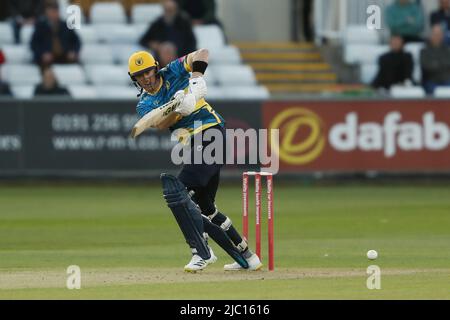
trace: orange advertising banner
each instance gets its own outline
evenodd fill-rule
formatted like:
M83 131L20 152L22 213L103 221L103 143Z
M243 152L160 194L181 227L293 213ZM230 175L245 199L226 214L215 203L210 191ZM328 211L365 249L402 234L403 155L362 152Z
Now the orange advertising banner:
M392 101L328 101L268 102L263 105L263 123L265 128L279 129L279 141L277 151L279 155L281 172L298 171L335 171L339 172L382 171L410 172L415 171L450 171L450 101L436 100L410 101Z

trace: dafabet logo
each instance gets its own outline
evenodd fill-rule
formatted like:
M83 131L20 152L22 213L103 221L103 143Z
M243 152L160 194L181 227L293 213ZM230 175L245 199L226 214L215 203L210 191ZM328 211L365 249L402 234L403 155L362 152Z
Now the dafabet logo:
M384 160L391 159L400 153L411 152L436 152L448 150L450 140L450 126L431 111L424 111L414 115L414 121L411 121L411 116L395 110L384 113L381 119L372 115L361 115L357 112L351 111L344 112L338 117L321 112L315 112L301 106L293 106L276 113L269 123L269 129L279 129L279 145L273 142L271 143L274 151L279 153L279 158L284 162L290 165L307 165L312 163L322 155L326 149L333 156L355 152L370 153L381 156Z
M280 129L280 138L278 147L273 141L272 144L273 150L279 152L279 157L284 161L290 164L297 165L304 165L310 163L320 156L326 144L325 131L324 125L322 119L315 113L305 108L299 107L293 107L283 111L274 117L270 124L270 129Z

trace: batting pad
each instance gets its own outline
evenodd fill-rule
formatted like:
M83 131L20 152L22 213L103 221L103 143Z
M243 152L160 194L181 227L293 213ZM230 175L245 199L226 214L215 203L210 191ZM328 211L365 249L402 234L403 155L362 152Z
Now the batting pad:
M181 181L177 178L175 176L163 173L160 177L163 189L163 194L168 206L172 212L184 236L187 243L191 248L195 248L200 257L206 260L210 258L210 252L205 239L203 236L204 230L201 212L197 205L191 200L187 190Z
M234 245L231 240L223 229L210 221L207 217L203 216L204 231L225 251L242 267L247 270L249 266L247 261L242 254Z

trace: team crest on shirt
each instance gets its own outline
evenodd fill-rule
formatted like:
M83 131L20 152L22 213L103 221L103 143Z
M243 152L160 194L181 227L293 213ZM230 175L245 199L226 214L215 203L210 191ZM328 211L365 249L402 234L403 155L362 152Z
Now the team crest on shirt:
M170 88L170 82L168 81L166 81L165 84L167 90L171 89Z

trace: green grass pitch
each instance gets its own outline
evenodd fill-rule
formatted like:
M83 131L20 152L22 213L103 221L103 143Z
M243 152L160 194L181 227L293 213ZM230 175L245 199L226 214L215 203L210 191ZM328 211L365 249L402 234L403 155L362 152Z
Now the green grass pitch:
M264 271L227 273L222 270L223 264L231 262L228 256L210 241L219 260L205 270L196 274L186 274L181 270L191 257L172 215L164 203L158 185L142 186L118 186L104 185L78 186L72 185L0 186L0 299L296 299L450 299L450 186L298 186L277 184L275 180L275 272L267 272L267 246L263 243ZM241 230L241 191L238 186L225 185L219 190L217 202L220 209L231 217L237 227ZM81 269L81 290L66 289L68 265L78 265ZM365 270L372 264L379 266L381 273L381 289L369 290L366 285L368 275ZM377 250L380 258L370 262L365 255L369 249ZM263 224L263 238L266 238L266 225Z

